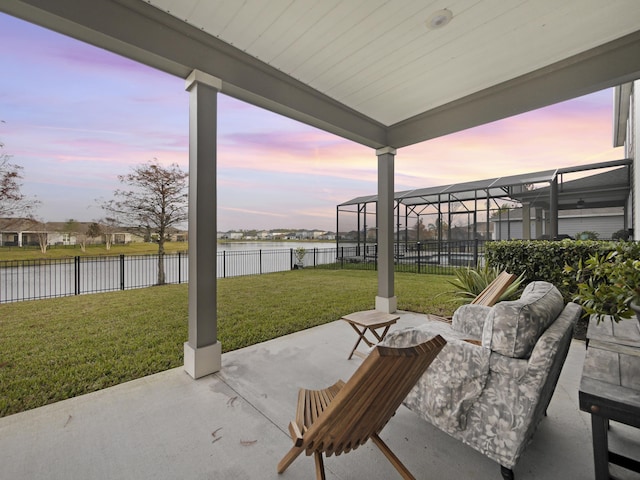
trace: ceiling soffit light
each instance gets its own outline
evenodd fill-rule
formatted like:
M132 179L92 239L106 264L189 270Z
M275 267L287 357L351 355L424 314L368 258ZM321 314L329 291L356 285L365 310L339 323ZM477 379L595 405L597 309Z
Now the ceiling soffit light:
M450 10L446 9L442 9L435 12L426 20L425 24L428 29L438 29L443 27L450 23L451 19L453 18L453 14Z

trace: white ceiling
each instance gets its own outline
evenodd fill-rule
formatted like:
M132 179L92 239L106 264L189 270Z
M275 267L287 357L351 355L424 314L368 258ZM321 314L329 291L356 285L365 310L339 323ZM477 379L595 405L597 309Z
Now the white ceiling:
M0 10L184 78L195 68L220 79L223 93L375 148L387 146L399 148L538 108L640 78L640 0L134 0L0 0ZM426 20L444 7L454 14L450 23L440 29L427 29Z
M640 1L635 0L366 0L146 0L152 5L218 38L355 110L387 126L392 125L431 109L547 66L637 30L640 25ZM447 26L437 29L427 29L425 22L435 12L444 8L450 9L454 17Z

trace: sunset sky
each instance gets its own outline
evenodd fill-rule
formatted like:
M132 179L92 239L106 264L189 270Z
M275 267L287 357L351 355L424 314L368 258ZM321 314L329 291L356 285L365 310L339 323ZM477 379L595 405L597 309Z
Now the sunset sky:
M37 216L47 221L98 220L104 215L98 205L98 199L109 199L119 184L117 176L128 173L133 166L155 158L163 164L175 163L188 170L188 94L184 89L184 80L0 13L0 121L0 140L13 162L24 167L23 193L41 200ZM377 158L371 149L222 95L218 96L218 230L241 229L304 228L335 230L335 205L358 196L376 193ZM623 150L612 148L612 90L605 91L399 150L396 159L396 191L623 158Z

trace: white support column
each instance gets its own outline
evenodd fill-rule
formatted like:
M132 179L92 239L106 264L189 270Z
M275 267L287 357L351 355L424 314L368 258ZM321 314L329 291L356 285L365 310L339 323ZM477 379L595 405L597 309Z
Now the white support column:
M557 176L551 181L550 188L550 194L549 223L549 239L553 240L557 239L559 233L558 226L558 180Z
M631 226L633 229L633 239L640 242L640 81L635 80L630 100L630 108L631 112L629 116L630 125L628 126L627 139L625 146L625 153L628 158L633 158L632 179L633 185L631 197L632 206L631 211L633 218Z
M377 149L378 163L378 202L376 212L377 221L378 257L378 294L375 300L375 309L387 313L394 313L397 309L397 299L394 294L394 275L393 232L394 184L394 162L396 149L389 147Z
M538 239L542 238L542 235L546 233L543 227L543 209L536 206L535 211L535 238Z
M522 204L522 238L526 240L531 240L531 230L530 207L530 203L526 202Z
M219 371L221 367L221 345L217 340L217 294L216 290L217 252L216 238L217 226L216 152L217 148L217 93L221 90L222 84L221 80L195 69L186 80L186 88L190 96L189 119L189 239L188 340L184 345L184 368L191 377L198 378Z

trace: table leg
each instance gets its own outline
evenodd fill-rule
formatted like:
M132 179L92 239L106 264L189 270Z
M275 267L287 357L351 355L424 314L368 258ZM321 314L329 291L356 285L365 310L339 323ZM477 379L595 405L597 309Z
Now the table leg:
M348 360L350 360L356 351L356 350L358 346L363 339L366 343L368 343L367 339L364 336L366 332L366 328L359 330L357 326L351 323L348 324L358 333L358 338L351 352L348 357Z
M378 334L375 330L371 328L370 330L377 339L379 343L380 342L384 339L390 328L390 325L387 325L382 333L383 334Z
M591 414L593 449L594 458L595 478L597 480L610 480L609 467L608 436L607 428L608 426L608 419L595 414Z

